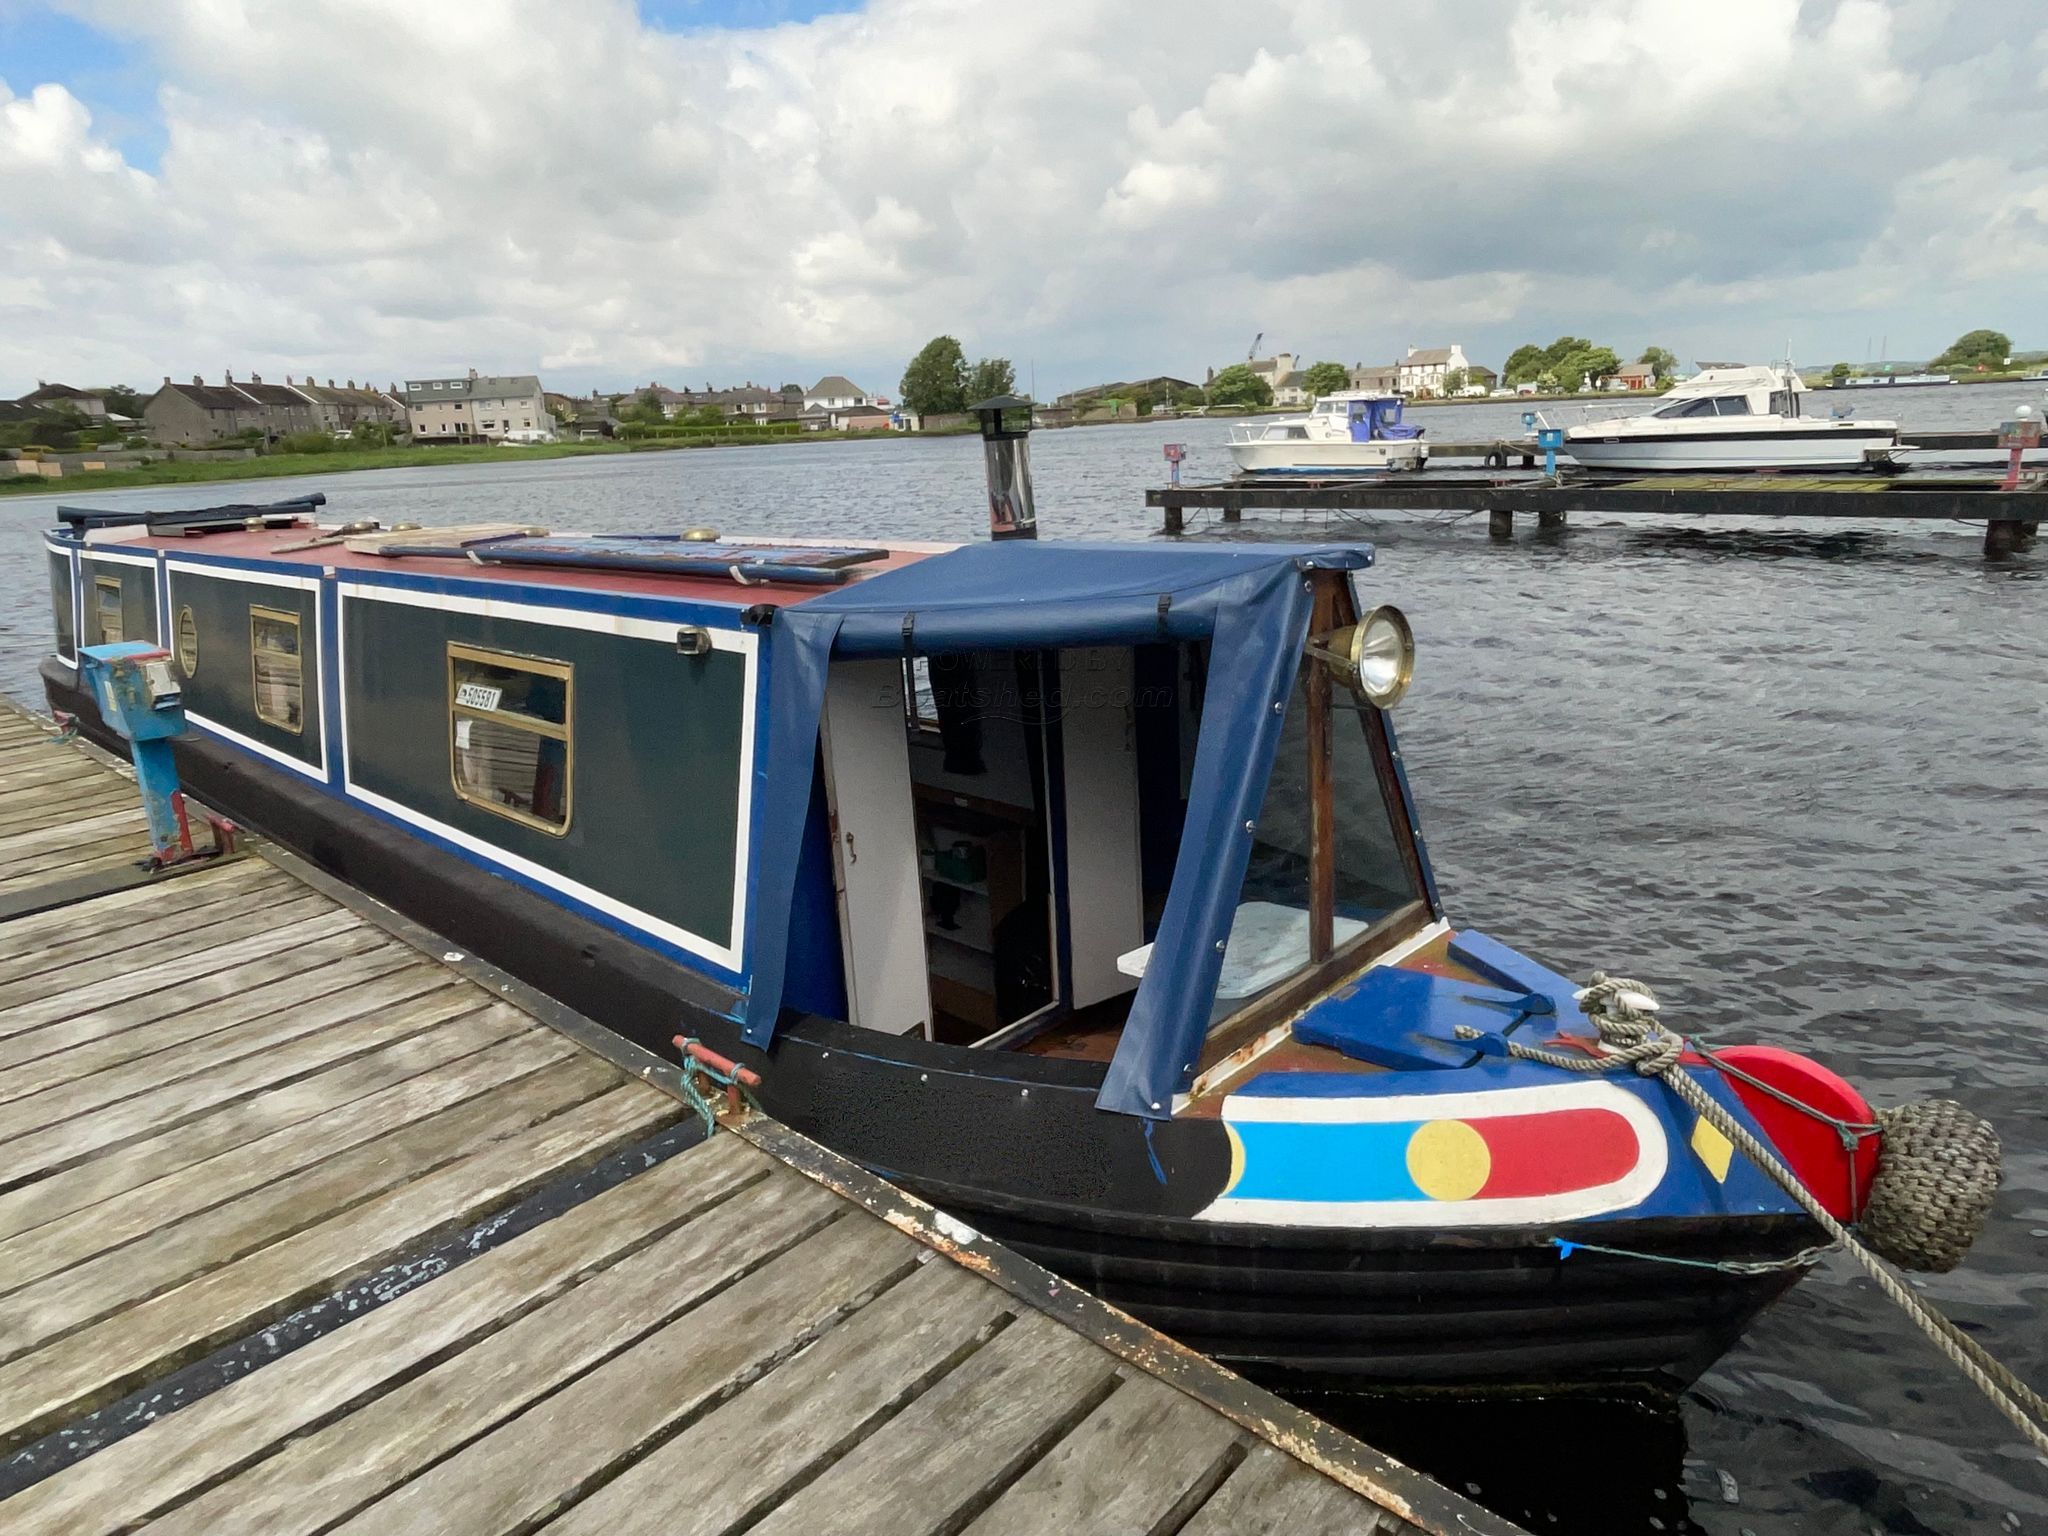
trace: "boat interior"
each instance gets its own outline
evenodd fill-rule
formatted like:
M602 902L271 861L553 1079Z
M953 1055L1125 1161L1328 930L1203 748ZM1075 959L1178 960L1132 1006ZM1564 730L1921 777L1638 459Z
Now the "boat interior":
M833 660L819 740L833 846L849 1022L974 1047L1106 1063L1115 1051L1165 912L1179 857L1207 681L1208 642ZM1433 922L1382 716L1306 658L1299 668L1229 937L1190 1113L1251 1070L1380 1071L1385 1062L1290 1038L1287 1018L1356 971L1386 960L1468 977L1444 952L1442 924Z

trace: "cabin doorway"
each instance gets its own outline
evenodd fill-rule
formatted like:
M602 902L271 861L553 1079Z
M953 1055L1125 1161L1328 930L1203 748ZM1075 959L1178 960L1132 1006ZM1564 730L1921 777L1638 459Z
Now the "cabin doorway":
M895 1033L918 1032L947 1043L1000 1047L1019 1043L1055 1020L1129 994L1136 984L1118 961L1147 938L1133 703L1135 657L1128 647L1099 650L997 651L833 663L821 728L851 1023Z

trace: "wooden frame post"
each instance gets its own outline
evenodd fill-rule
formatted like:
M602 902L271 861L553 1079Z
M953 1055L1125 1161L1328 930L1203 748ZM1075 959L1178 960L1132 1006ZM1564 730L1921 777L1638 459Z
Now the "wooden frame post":
M1334 768L1331 712L1333 683L1329 667L1320 660L1309 660L1306 683L1306 732L1310 825L1309 956L1312 965L1328 960L1334 946L1335 842ZM1340 594L1346 587L1341 572L1318 572L1313 576L1314 590L1310 628L1311 634L1326 635L1346 621L1340 617Z

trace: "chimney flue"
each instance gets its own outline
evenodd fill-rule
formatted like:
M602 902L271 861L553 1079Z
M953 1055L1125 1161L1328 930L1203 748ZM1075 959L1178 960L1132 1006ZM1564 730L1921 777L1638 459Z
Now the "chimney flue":
M979 421L984 447L988 492L991 539L1037 538L1035 507L1027 439L1031 428L1031 403L1013 396L997 396L969 406Z

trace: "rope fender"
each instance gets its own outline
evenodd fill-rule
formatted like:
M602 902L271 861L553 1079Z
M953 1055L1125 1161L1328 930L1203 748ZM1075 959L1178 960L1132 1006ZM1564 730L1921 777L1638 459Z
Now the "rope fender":
M1504 1042L1510 1055L1576 1073L1605 1074L1628 1070L1656 1078L1753 1161L1871 1276L1878 1286L2038 1452L2048 1456L2048 1401L1947 1318L1919 1298L1883 1261L1942 1271L1954 1268L1983 1224L1999 1181L2000 1145L1992 1127L1952 1100L1926 1100L1878 1114L1885 1138L1878 1174L1862 1215L1868 1246L1835 1217L1770 1148L1720 1103L1680 1064L1688 1043L1653 1017L1659 1006L1652 990L1642 982L1595 971L1576 998L1599 1034L1600 1056L1552 1051L1511 1040ZM1721 1071L1717 1057L1693 1041L1690 1048ZM1459 1037L1479 1038L1480 1030L1458 1025Z

